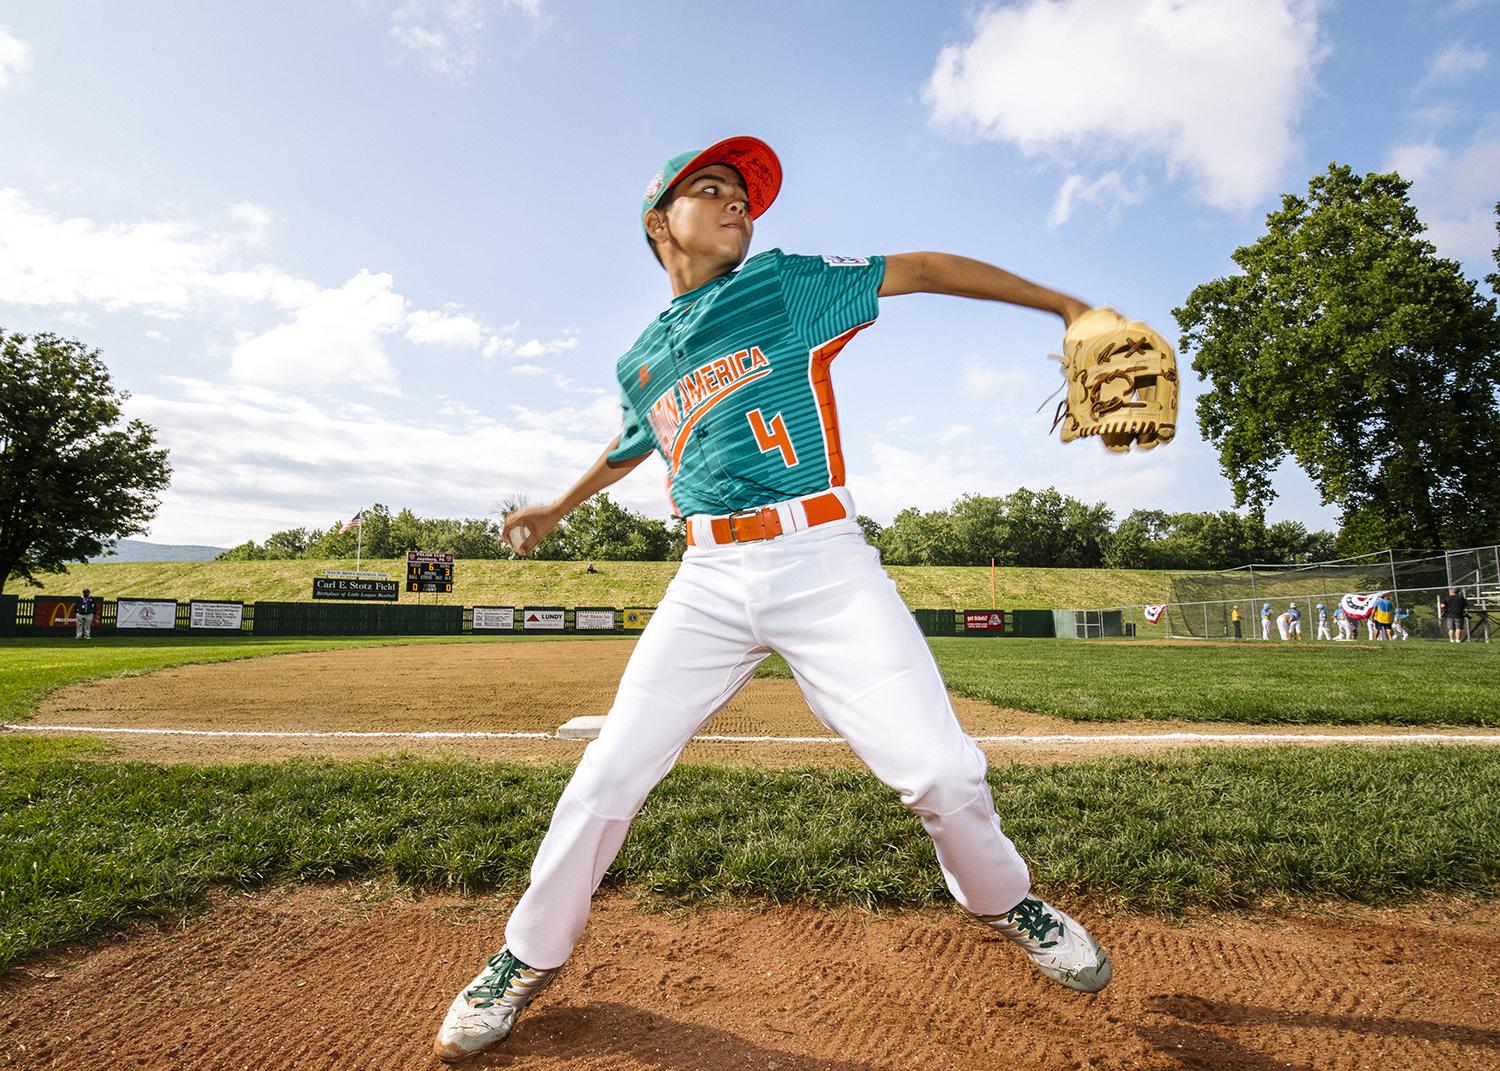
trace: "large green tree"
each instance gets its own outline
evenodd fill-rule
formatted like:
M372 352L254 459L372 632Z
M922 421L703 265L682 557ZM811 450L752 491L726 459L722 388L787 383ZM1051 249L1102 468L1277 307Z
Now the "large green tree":
M1265 236L1233 253L1240 272L1200 285L1176 311L1183 350L1210 385L1197 407L1201 433L1218 447L1222 469L1233 485L1236 503L1260 511L1273 499L1272 472L1288 456L1307 472L1324 499L1342 510L1341 548L1350 552L1388 547L1464 546L1496 541L1500 524L1500 325L1494 299L1484 297L1455 261L1439 258L1407 196L1409 184L1396 174L1359 175L1337 163L1311 180L1307 197L1284 196L1281 209L1268 216Z
M59 571L70 564L100 555L115 539L144 531L171 476L166 451L155 447L155 429L139 420L122 421L121 403L129 396L115 389L97 350L90 350L83 343L44 333L29 336L0 330L0 592L12 574L36 586L36 573Z

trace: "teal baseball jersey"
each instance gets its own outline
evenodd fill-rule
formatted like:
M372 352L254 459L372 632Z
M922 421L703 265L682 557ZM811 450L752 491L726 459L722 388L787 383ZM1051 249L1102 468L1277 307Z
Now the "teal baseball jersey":
M610 460L630 460L656 448L667 463L669 496L679 515L726 514L823 491L844 484L844 463L828 365L853 335L876 320L885 258L788 255L775 249L751 257L739 269L675 298L616 363L622 393L623 431Z

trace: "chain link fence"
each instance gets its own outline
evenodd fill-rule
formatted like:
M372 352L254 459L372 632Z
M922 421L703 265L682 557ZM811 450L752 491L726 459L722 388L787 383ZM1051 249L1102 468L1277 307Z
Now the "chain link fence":
M1440 616L1440 600L1454 587L1468 599L1469 639L1489 642L1492 631L1500 634L1500 545L1447 551L1419 552L1386 551L1333 561L1298 565L1251 565L1225 571L1166 573L1164 586L1171 593L1157 623L1147 622L1143 605L1105 608L1077 613L1099 619L1119 611L1135 635L1165 638L1234 639L1234 609L1239 608L1241 637L1246 640L1281 640L1275 619L1295 605L1301 615L1300 639L1319 638L1319 604L1326 613L1330 639L1340 636L1334 614L1343 595L1388 592L1395 606L1409 615L1399 621L1412 639L1447 639L1447 632ZM1102 628L1079 628L1079 638L1113 634ZM1357 620L1355 638L1369 639L1371 625Z

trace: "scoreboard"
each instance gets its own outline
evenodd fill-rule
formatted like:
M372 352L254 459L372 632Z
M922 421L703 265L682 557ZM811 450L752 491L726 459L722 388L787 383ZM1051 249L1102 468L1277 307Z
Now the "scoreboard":
M453 557L451 553L440 554L415 551L409 551L407 557L407 592L448 593L453 592L454 576Z

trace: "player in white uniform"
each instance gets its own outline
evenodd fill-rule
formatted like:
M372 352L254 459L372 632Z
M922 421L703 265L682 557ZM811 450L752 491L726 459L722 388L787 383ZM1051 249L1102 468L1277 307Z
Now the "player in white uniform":
M847 487L828 367L834 355L877 315L877 297L920 292L965 295L1048 310L1067 322L1088 309L1083 303L979 262L932 252L880 257L792 257L774 249L745 261L754 218L770 204L780 183L780 166L768 147L752 138L736 138L671 159L648 188L641 218L652 249L667 272L675 298L617 363L625 428L581 479L551 506L527 508L506 517L505 531L527 553L579 503L623 477L655 449L668 464L670 498L688 520L689 547L676 576L636 646L600 735L586 750L561 798L532 869L530 886L508 920L505 946L454 999L433 1046L440 1059L459 1060L505 1039L520 1011L567 959L588 918L591 898L649 792L670 769L684 746L742 686L769 652L782 653L814 712L918 815L934 843L939 864L953 897L992 929L1016 942L1046 975L1075 990L1097 992L1111 976L1109 957L1074 919L1031 894L1028 868L1002 831L986 776L986 756L958 724L929 648L860 528Z
M1317 640L1332 640L1329 624L1328 615L1324 604L1320 603L1316 605L1318 619Z
M1272 605L1268 602L1263 604L1261 612L1262 624L1262 638L1265 642L1269 640L1272 621Z

